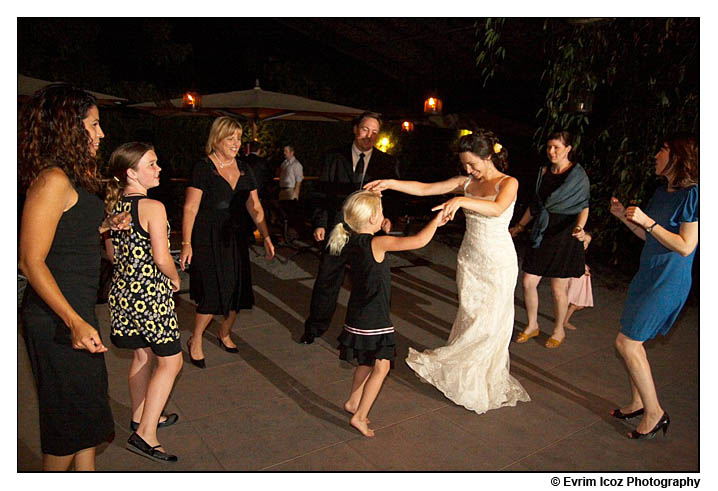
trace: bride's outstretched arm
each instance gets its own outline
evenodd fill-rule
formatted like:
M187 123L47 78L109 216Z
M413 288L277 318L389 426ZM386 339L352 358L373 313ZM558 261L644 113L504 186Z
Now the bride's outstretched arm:
M516 198L518 187L518 182L514 177L510 177L502 182L497 196L495 201L465 196L456 197L444 203L433 208L432 210L444 209L444 214L453 219L456 212L462 207L476 212L486 216L499 216L507 209Z
M367 183L364 187L364 189L381 193L381 191L388 190L392 190L416 196L424 196L444 194L462 191L466 176L456 176L444 181L429 183L425 183L417 181L407 181L392 179L387 179L377 180Z

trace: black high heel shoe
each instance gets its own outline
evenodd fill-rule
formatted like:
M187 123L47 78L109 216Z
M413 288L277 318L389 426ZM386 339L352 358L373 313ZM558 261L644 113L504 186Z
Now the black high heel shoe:
M189 357L192 364L199 368L203 369L206 368L205 360L204 358L200 359L194 359L191 354L190 341L191 343L192 337L190 337L187 342L188 352Z
M658 422L652 430L648 433L641 433L635 430L627 434L628 438L635 439L650 439L654 438L657 432L662 429L663 431L663 436L665 437L670 423L670 419L667 413L664 413Z
M644 414L644 408L641 408L635 411L628 413L622 413L619 407L610 412L610 415L615 418L624 420L633 418L638 416Z
M217 340L220 346L221 347L226 351L230 353L239 353L239 349L236 347L229 347L224 344L220 336L218 334L217 339Z

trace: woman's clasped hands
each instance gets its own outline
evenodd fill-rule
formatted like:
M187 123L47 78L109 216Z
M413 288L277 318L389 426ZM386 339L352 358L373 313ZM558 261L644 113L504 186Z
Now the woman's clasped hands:
M640 226L645 229L651 225L652 221L638 206L632 205L627 208L615 197L611 198L610 212L619 219L624 218Z

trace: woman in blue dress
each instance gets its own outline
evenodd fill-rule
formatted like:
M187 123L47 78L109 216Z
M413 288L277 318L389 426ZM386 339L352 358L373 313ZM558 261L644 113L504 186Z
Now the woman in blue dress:
M667 186L656 190L645 211L636 206L624 207L614 196L611 200L611 213L629 227L633 233L646 242L641 254L639 270L630 284L623 314L620 320L621 328L616 340L616 346L625 362L631 380L632 399L629 404L610 413L614 418L627 419L643 415L638 427L626 436L636 439L652 438L661 429L665 435L670 422L669 416L660 405L643 343L659 334L667 334L686 301L691 285L691 270L698 239L699 202L698 197L698 144L693 136L679 135L667 139L655 157L657 175L665 177L668 181Z

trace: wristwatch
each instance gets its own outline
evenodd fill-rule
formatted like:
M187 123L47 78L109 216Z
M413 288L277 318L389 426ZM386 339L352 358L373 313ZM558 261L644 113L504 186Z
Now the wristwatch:
M654 223L648 227L644 229L646 233L651 233L656 225L657 225L657 222L654 221Z

